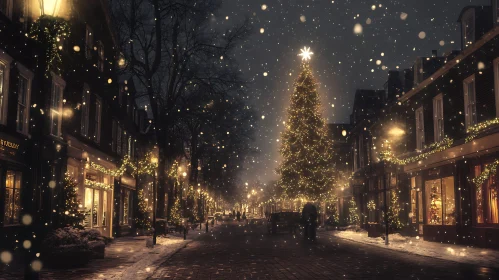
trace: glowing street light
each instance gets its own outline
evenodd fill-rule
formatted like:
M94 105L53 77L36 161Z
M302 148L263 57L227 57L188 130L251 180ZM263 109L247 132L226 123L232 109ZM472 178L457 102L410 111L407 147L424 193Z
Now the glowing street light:
M63 0L37 0L39 1L40 9L40 15L43 16L45 15L50 16L57 16L58 13L61 5L61 1Z
M396 137L395 138L403 136L405 133L406 132L402 129L398 127L394 127L392 128L388 131L388 135L392 137Z

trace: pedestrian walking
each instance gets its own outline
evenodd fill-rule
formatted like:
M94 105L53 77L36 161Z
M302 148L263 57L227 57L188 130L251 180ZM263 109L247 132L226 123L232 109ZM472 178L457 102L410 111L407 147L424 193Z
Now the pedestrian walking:
M246 214L244 211L242 217L243 221L246 221Z
M240 222L241 214L238 210L236 216L237 217L237 221Z

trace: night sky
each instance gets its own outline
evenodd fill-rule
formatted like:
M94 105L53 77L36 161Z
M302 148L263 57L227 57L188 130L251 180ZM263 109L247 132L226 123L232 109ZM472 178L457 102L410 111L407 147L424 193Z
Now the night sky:
M430 56L432 50L438 50L439 55L447 51L460 49L460 26L457 21L461 9L468 5L490 5L490 0L384 0L378 1L362 0L226 0L219 14L213 16L213 24L222 28L226 28L249 17L255 32L237 53L242 73L251 83L248 92L250 102L258 112L260 122L254 145L260 154L247 164L242 180L250 183L260 180L263 184L276 177L274 171L279 161L279 134L286 119L286 111L293 88L293 81L297 76L301 59L297 55L304 46L309 46L314 53L311 62L319 87L325 117L328 123L348 123L356 88L382 89L389 70L410 68L417 56ZM362 34L356 35L353 30L357 23L362 26Z

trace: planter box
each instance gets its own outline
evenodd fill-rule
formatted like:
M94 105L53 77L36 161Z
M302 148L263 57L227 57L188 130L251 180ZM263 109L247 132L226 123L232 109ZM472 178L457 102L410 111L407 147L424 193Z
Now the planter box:
M102 241L90 241L89 244L90 249L92 253L91 256L92 258L97 259L103 259L105 256L105 243Z
M71 268L80 267L86 265L90 261L92 254L88 246L78 245L67 245L54 248L42 255L43 262L47 267L56 268Z

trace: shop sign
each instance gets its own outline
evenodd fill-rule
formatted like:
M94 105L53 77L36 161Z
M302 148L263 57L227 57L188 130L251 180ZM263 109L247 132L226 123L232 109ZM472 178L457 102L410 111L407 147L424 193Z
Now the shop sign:
M428 175L431 176L438 176L440 173L440 169L431 169L428 171Z
M21 140L14 137L10 135L4 133L0 133L0 157L3 158L10 160L14 160L19 162L24 163L23 154L24 156L24 148L22 144L21 146Z

